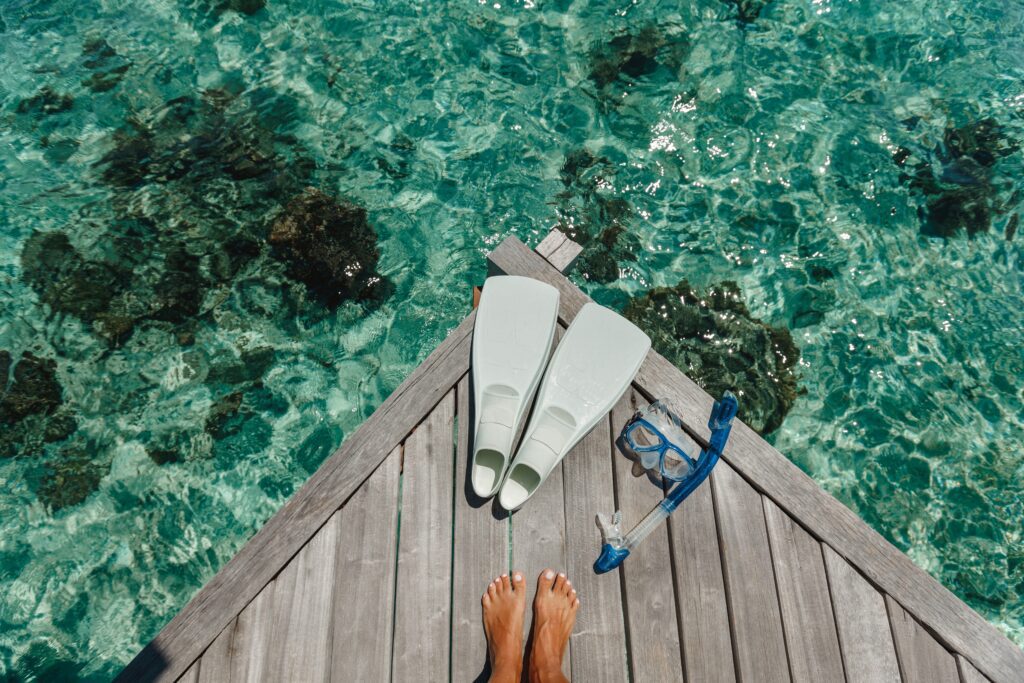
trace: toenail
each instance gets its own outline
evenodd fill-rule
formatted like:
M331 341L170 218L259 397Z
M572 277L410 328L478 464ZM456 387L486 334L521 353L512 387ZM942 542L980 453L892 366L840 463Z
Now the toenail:
M559 573L559 577L564 578L567 576L563 573Z
M566 585L571 587L571 581L567 580L566 583Z
M549 570L545 573L545 578L548 579L553 579L555 575L553 571Z
M503 574L502 573L501 578L505 578L509 575L506 574Z
M523 579L522 575L520 574L515 574L514 576L514 580L517 582L521 582Z

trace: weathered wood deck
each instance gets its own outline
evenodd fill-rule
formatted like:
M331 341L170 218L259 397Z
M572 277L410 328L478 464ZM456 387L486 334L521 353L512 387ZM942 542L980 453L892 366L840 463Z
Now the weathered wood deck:
M704 428L713 399L659 355L651 351L632 388L611 413L561 464L527 506L510 517L496 515L492 503L474 499L465 474L471 442L470 341L474 315L470 315L122 672L122 681L473 681L485 672L486 655L478 599L489 579L514 567L527 573L530 581L545 566L568 570L582 603L564 669L575 681L945 681L1010 683L1024 681L1024 653L743 424L736 424L722 461L710 479L615 572L597 577L590 568L601 543L594 515L620 508L630 525L655 504L661 493L644 479L632 478L628 461L616 452L612 440L636 403L663 397L694 427ZM489 257L495 270L545 280L561 290L560 322L566 326L588 298L545 259L509 237ZM565 266L577 255L571 244L552 238L543 245L552 262Z

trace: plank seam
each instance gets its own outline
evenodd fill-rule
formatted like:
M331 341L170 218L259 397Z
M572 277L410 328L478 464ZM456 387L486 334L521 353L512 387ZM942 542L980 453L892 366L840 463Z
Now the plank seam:
M736 680L740 683L744 680L739 654L734 611L732 604L732 589L730 577L726 567L725 554L725 540L723 534L721 521L720 504L715 488L712 484L712 479L716 474L712 471L707 481L711 493L716 530L719 547L719 558L726 595L726 604L730 633L730 640Z
M781 593L782 589L779 580L778 571L776 565L776 551L765 508L765 498L764 494L758 494L761 502L760 508L762 521L763 521L768 542L768 548L774 584L776 588L776 598L782 630L784 650L787 660L787 665L791 681L797 680L794 673L788 633L786 626L785 610L782 603Z
M679 583L674 537L672 532L673 520L671 516L666 521L666 526L668 538L670 572L672 581L672 592L675 610L679 640L680 662L683 676L685 680L689 672L685 650L685 638L682 613L678 598L681 591ZM663 499L666 492L666 484L662 482Z
M389 665L389 681L394 681L394 644L396 636L398 569L398 561L400 546L404 476L404 457L405 445L404 440L398 447L399 451L400 465L398 478L397 508L396 513L397 517L396 532L394 540L394 550L392 592L391 617L392 622L388 661Z
M616 571L619 584L620 600L620 607L625 638L624 643L626 650L626 670L628 683L634 683L633 666L633 652L631 639L630 624L628 616L628 599L625 584L625 577L620 567ZM616 449L616 436L610 412L606 417L609 425L610 445L610 464L612 479L612 489L615 512L621 510L621 503L619 497L619 485L618 476L615 465Z
M849 681L850 677L847 668L846 653L843 647L840 635L840 627L838 615L838 608L835 601L834 592L832 585L833 581L826 559L822 542L815 539L818 546L818 551L821 557L824 571L834 625L836 630L836 635L839 642L840 662L843 669L844 680ZM793 523L797 523L795 519Z

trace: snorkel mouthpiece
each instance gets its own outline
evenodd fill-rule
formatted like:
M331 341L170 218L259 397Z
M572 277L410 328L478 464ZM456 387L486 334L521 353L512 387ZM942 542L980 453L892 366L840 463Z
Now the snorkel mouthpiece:
M594 569L595 573L600 574L606 573L616 568L627 558L630 553L629 548L619 547L615 547L610 544L604 544L600 555L594 564Z

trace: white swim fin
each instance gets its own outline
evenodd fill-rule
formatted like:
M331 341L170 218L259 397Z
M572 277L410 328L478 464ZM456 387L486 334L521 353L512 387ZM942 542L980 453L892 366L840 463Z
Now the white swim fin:
M539 281L519 276L497 276L486 279L476 317L472 347L472 365L475 407L475 433L471 472L471 481L474 492L483 499L497 493L512 456L513 440L535 394L550 355L556 329L559 298L557 289Z
M590 302L581 309L558 346L543 381L530 422L499 495L499 503L506 510L516 510L530 498L570 449L584 437L612 408L629 386L651 347L648 336L617 313Z

